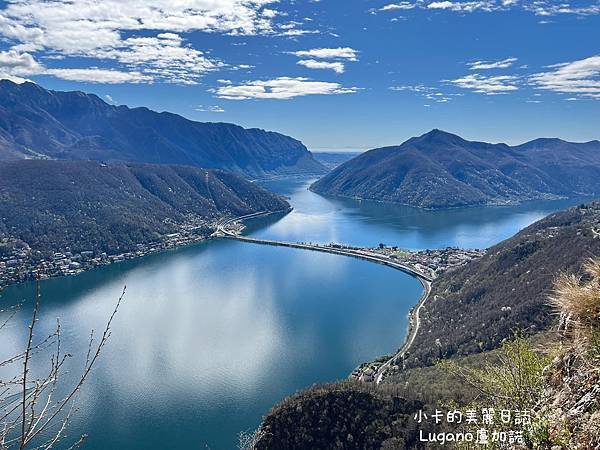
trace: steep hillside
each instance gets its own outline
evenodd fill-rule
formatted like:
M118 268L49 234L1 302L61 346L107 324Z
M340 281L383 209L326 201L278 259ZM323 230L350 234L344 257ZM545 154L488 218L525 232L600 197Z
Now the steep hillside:
M286 201L239 177L219 170L207 170L186 166L153 165L130 163L105 164L92 161L52 161L27 160L0 163L0 244L0 255L8 253L14 245L31 249L32 255L42 257L69 248L72 252L89 251L115 253L129 251L138 245L159 240L162 236L188 229L197 228L200 235L212 232L212 224L221 217L237 216L260 211L281 211L290 208Z
M467 141L455 135L438 130L434 130L424 135L410 139L400 146L380 148L365 153L341 165L312 185L311 190L321 194L400 203L423 208L438 208L513 203L526 200L574 196L595 195L600 193L600 141L593 141L579 144L566 142L558 139L538 139L516 147L506 145Z
M455 409L479 411L483 408L531 410L532 424L522 424L529 448L597 448L600 437L598 402L600 398L600 343L598 281L600 277L600 261L588 266L588 274L582 276L582 267L592 257L600 257L600 201L556 213L535 223L511 238L489 249L486 255L459 268L447 271L433 283L431 299L421 311L421 326L404 366L400 361L379 386L341 382L309 389L285 399L267 414L257 432L253 449L278 448L276 443L283 442L283 448L370 448L393 449L416 448L467 448L455 443L425 443L414 441L419 432L476 431L465 420L456 428L426 419L418 425L409 412L423 409L431 419L431 411ZM556 281L561 273L579 274L561 279L569 285L558 292L558 302L566 295L572 298L570 305L556 311ZM358 447L343 436L355 436L357 428L363 430ZM551 325L559 323L559 311L562 324L560 336ZM519 330L531 336L514 338ZM573 287L580 284L583 289L579 291ZM530 398L523 407L523 398ZM356 428L352 421L357 416Z
M496 348L517 329L532 333L546 329L556 320L548 303L548 294L552 288L554 279L559 272L577 272L588 258L600 255L600 201L572 208L553 214L529 226L513 237L489 249L486 255L455 270L448 271L433 283L430 299L421 311L421 326L406 362L408 366L431 365L436 358L470 354Z
M371 386L355 382L344 382L335 384L316 386L286 399L280 404L274 407L266 417L249 448L260 450L347 449L395 449L413 447L418 441L418 427L413 419L414 413L423 407L422 402L406 399L399 396L396 389L376 389Z
M94 95L81 92L60 92L46 90L33 83L16 84L6 80L0 80L0 160L39 158L79 160L115 160L165 164L181 164L230 170L252 177L296 173L323 174L326 170L299 141L283 135L258 129L246 129L232 124L194 122L175 114L154 112L146 108L132 108L110 105Z

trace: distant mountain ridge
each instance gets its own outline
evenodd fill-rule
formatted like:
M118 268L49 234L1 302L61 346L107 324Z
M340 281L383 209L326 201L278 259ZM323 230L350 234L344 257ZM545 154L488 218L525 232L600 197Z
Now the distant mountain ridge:
M340 165L359 155L361 153L358 151L353 151L335 152L313 152L315 159L325 166L330 170L334 169Z
M311 188L314 192L329 195L398 203L425 208L439 208L514 203L527 200L579 196L592 196L600 194L600 142L596 140L585 143L572 143L557 139L538 139L516 146L468 141L456 135L439 130L433 130L421 136L409 139L401 145L371 150L341 165L314 183Z
M161 164L177 164L229 170L251 177L288 174L323 174L328 170L317 161L301 142L284 135L259 129L245 129L234 124L194 122L178 115L165 112L159 113L143 107L137 108L110 105L95 95L81 92L63 92L46 90L34 83L17 84L7 80L0 80L0 160L31 159L44 158L78 160L131 161Z

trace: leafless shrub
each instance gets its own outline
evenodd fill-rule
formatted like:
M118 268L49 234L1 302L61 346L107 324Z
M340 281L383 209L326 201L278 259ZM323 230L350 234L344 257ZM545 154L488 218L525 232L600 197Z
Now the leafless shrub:
M24 449L37 450L48 450L56 447L61 441L61 448L77 449L84 441L86 436L82 435L67 448L62 442L67 428L76 409L76 400L81 389L111 335L111 325L125 294L125 286L100 337L97 342L91 331L84 367L72 387L64 386L65 363L73 355L63 352L61 345L61 325L58 319L53 332L39 340L35 334L36 326L39 320L40 304L40 283L36 284L35 301L30 323L28 327L26 347L23 351L0 362L0 446L0 450ZM41 375L33 374L30 367L35 358L48 358L49 362L47 372ZM16 307L0 325L0 331L13 318L17 311ZM1 374L10 372L14 373L3 379ZM11 370L19 365L21 369Z

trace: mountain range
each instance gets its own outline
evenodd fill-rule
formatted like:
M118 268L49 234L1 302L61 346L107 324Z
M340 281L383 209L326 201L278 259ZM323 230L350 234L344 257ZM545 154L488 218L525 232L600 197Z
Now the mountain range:
M600 142L596 140L584 143L572 143L557 139L537 139L518 146L468 141L456 135L438 130L434 130L421 136L409 139L401 145L370 150L341 165L314 183L310 188L315 192L328 195L399 203L422 208L439 208L516 203L525 200L598 195L600 191Z
M258 178L275 175L294 174L323 174L328 170L319 163L301 142L285 135L254 128L250 129L227 123L204 123L192 121L176 114L153 111L143 107L135 108L110 105L95 95L81 92L63 92L47 90L31 82L17 84L7 80L0 80L0 160L41 159L128 161L162 164L175 164L230 170L248 177Z

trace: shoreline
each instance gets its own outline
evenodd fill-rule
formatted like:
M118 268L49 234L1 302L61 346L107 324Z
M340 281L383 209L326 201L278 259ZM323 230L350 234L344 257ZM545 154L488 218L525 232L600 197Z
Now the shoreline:
M214 224L212 233L208 234L169 235L170 239L163 241L138 245L146 248L109 256L91 259L86 267L76 268L51 274L40 274L43 269L45 261L41 262L38 267L23 274L13 281L0 285L0 290L5 288L34 280L39 273L41 280L73 276L101 267L156 254L222 238L257 244L293 248L310 251L316 251L359 259L365 261L386 266L404 273L419 281L423 289L418 301L410 310L408 332L401 347L390 357L384 360L378 367L375 376L365 374L365 368L369 369L373 362L364 362L348 376L362 381L379 383L383 378L385 371L408 351L414 341L420 325L419 312L429 298L432 283L435 277L424 273L410 265L391 260L386 256L372 252L367 248L348 248L335 243L330 245L297 243L257 239L239 234L244 230L243 221L252 219L280 214L287 215L294 209L291 207L285 210L275 211L260 211L242 216L221 218ZM230 231L231 225L238 225L237 229Z
M401 206L423 211L448 211L488 207L511 207L523 205L530 202L543 201L552 201L588 199L591 200L598 198L596 195L568 196L558 196L538 197L519 200L511 200L503 202L490 202L466 205L438 207L425 207L399 202L388 200L379 200L354 196L335 194L331 194L317 191L313 189L311 184L308 188L309 191L321 196L332 199L352 200L360 202L369 202L386 205Z
M409 329L405 340L403 344L394 355L382 364L378 369L373 377L373 381L378 384L382 381L388 368L389 368L400 360L404 358L404 356L410 349L414 341L419 330L420 320L419 314L426 301L428 300L431 294L431 288L432 282L420 280L424 290L417 304L413 307L409 313Z
M85 267L71 267L67 266L55 267L51 273L44 272L49 261L45 260L42 261L28 271L19 273L11 279L0 284L0 290L13 286L33 281L39 278L40 281L59 278L75 276L101 267L158 254L164 252L197 244L208 241L212 239L211 235L197 235L185 237L185 242L181 242L173 243L168 241L156 243L140 244L150 246L142 250L135 250L118 254L114 254L91 258L86 263ZM61 255L59 261L69 259L69 251L54 253Z
M373 374L368 374L363 371L365 366L370 371L369 362L363 363L349 375L349 378L355 378L360 381L380 383L384 377L386 370L406 354L412 345L419 330L420 322L419 313L431 295L431 286L435 278L427 275L407 265L391 261L384 256L367 253L363 248L361 251L351 250L329 246L287 242L254 238L238 234L237 230L232 232L226 229L225 226L234 223L243 223L245 219L260 217L267 214L256 213L251 215L228 220L219 226L218 232L222 238L261 245L266 245L293 248L310 251L316 251L356 258L373 263L384 265L404 273L416 279L423 286L423 291L418 301L411 309L409 315L409 325L407 335L403 343L395 353L381 364Z
M226 217L218 220L210 225L208 230L202 233L197 232L198 228L185 229L176 233L165 235L163 240L137 244L136 249L118 254L108 254L95 250L74 255L68 250L57 250L54 254L53 259L42 259L34 265L27 266L30 262L28 256L22 256L23 261L15 264L8 264L4 261L0 261L0 290L23 283L34 281L39 277L39 281L58 278L75 276L91 270L125 261L137 259L167 251L173 250L206 242L216 238L215 234L218 230L220 225L224 225L239 220L239 217ZM248 218L288 213L293 209L275 211L265 211L249 214L241 217ZM7 262L17 261L17 256Z

